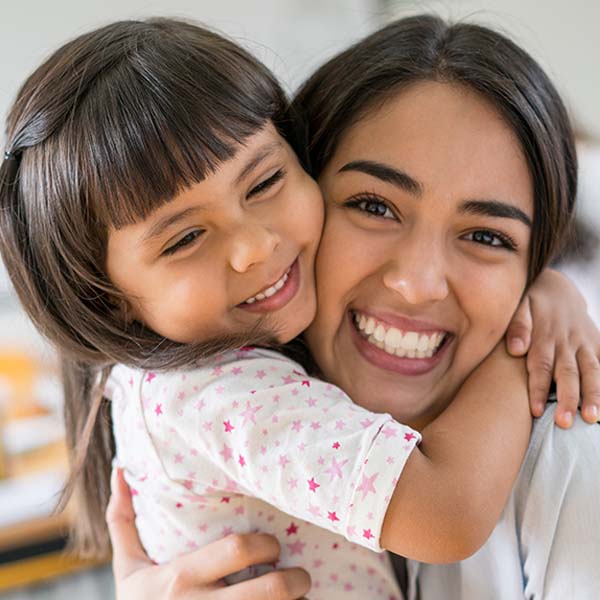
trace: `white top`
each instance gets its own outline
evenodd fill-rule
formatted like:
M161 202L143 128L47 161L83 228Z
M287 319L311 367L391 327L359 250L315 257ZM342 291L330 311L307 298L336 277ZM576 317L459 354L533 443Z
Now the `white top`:
M513 492L501 518L488 541L478 553L463 562L446 565L428 565L409 562L409 600L518 600L597 600L600 596L600 425L587 425L578 417L572 430L563 430L553 425L556 404L548 406L543 416L535 421L529 448ZM417 575L420 589L420 596L414 583Z
M160 373L114 367L105 392L112 401L118 461L126 470L126 479L132 488L137 527L144 547L151 558L160 564L230 533L260 531L277 535L282 551L277 567L301 566L310 572L313 583L310 599L401 598L387 554L377 554L382 524L395 484L420 435L385 414L374 414L356 405L336 387L308 376L302 367L278 353L260 349L245 349L223 355L197 368ZM258 571L250 569L235 579L252 577Z

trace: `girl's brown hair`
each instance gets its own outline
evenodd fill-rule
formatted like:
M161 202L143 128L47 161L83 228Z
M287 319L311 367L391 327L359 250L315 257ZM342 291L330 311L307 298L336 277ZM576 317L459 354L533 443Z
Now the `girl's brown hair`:
M108 231L143 218L186 187L201 180L232 156L244 141L271 121L286 135L286 97L270 72L238 45L202 27L171 19L117 22L81 36L61 47L27 79L17 96L6 123L7 155L0 168L0 251L22 304L39 331L57 346L63 358L67 435L72 467L65 497L75 490L79 498L79 526L75 531L75 546L86 554L104 554L110 547L103 516L110 492L109 480L114 448L110 415L102 390L112 364L121 363L140 368L167 369L190 364L217 351L267 339L260 331L249 332L248 336L182 345L163 338L136 322L128 322L120 308L125 300L109 280L104 269Z
M504 117L518 138L527 161L534 187L534 218L529 266L529 282L556 256L568 234L575 202L577 183L577 161L573 134L567 112L553 84L533 58L506 37L488 28L463 22L451 24L434 15L422 15L398 20L360 41L330 60L315 72L299 91L292 107L301 116L302 132L308 152L305 161L316 178L332 156L341 137L358 120L409 85L422 81L435 81L461 84L476 91L492 103ZM296 149L301 155L307 151L301 145Z

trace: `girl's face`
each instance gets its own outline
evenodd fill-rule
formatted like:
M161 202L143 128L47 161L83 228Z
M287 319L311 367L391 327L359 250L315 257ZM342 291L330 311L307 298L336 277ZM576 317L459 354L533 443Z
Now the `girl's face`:
M265 128L249 138L234 156L201 182L190 187L152 213L147 219L109 232L107 255L107 271L111 280L126 296L132 316L159 334L178 342L197 342L229 334L242 334L266 317L265 326L282 342L290 340L309 324L315 313L314 259L323 224L323 202L318 186L302 169L293 151L270 122Z
M472 91L456 85L424 82L409 87L358 121L345 134L319 180L326 202L326 223L317 260L318 313L307 333L307 341L325 377L344 389L358 404L420 427L441 412L473 368L479 364L501 338L525 289L533 212L533 191L529 172L516 137L491 104Z

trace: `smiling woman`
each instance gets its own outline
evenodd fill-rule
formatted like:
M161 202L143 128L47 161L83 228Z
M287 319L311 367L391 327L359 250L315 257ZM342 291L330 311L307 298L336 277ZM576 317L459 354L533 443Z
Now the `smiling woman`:
M504 333L526 287L533 204L531 176L516 136L489 101L462 85L423 81L413 85L352 126L339 140L335 152L319 178L326 202L326 226L317 261L319 313L306 334L314 356L326 377L347 390L351 380L354 395L365 399L370 410L389 411L399 420L421 426L440 413L458 387Z

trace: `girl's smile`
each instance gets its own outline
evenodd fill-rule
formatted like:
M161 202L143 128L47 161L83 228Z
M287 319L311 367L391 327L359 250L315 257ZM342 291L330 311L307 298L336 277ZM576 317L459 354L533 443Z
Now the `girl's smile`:
M180 342L195 342L228 335L244 334L257 325L262 326L282 343L292 339L310 323L315 311L314 259L323 221L323 203L317 184L303 171L295 155L271 123L245 141L233 158L221 164L217 170L164 204L143 220L109 232L107 262L108 275L127 298L129 315L164 337Z

